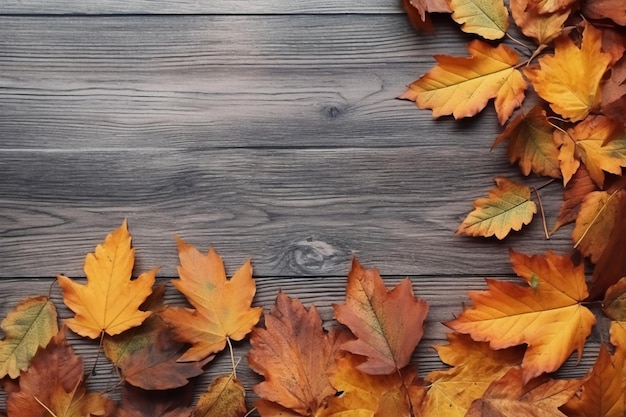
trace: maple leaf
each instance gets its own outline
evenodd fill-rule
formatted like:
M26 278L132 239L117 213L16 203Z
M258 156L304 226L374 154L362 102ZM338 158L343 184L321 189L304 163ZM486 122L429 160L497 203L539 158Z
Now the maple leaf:
M192 416L196 417L243 417L247 412L245 404L245 390L241 382L232 375L222 375L216 378L208 389L208 391L201 396Z
M75 354L72 348L65 339L65 328L63 327L45 349L41 349L33 359L30 368L22 374L19 380L19 391L10 393L7 400L7 408L8 414L14 417L46 417L50 415L67 417L102 416L112 416L115 409L114 403L109 399L95 393L87 393L83 384L83 363L81 358Z
M122 390L122 396L121 405L117 411L116 417L191 417L193 409L190 405L193 398L193 391L189 385L175 390L168 390L150 391L141 389L128 384L124 384Z
M528 0L528 8L532 9L541 14L553 13L562 10L570 8L575 4L577 0Z
M581 205L585 198L588 194L599 189L597 185L591 178L587 169L582 165L577 170L567 184L564 191L563 198L563 202L559 210L556 222L551 232L554 233L561 227L575 221L580 211Z
M547 45L552 42L555 38L561 34L564 24L571 12L571 8L567 8L550 13L541 13L538 8L529 7L533 0L510 0L510 7L513 19L524 35L534 39L538 45Z
M280 291L270 312L264 315L266 329L254 328L250 340L251 348L248 354L248 362L251 369L263 376L266 380L252 387L254 391L263 401L255 404L261 416L271 416L270 410L292 410L293 415L311 416L324 407L329 397L335 394L336 390L332 387L328 375L335 367L334 359L335 345L333 337L323 330L321 318L314 305L307 311L300 301L292 299Z
M572 237L575 243L574 247L578 249L583 255L589 257L592 262L596 264L607 245L610 234L615 222L621 194L616 191L611 193L604 191L595 191L588 194L584 199L580 207L580 211L577 217L575 227L572 233Z
M523 372L521 368L512 368L498 380L493 382L484 393L482 398L474 401L464 417L509 417L513 415L523 415L529 417L568 417L557 409L568 401L580 386L580 382L575 380L554 380L547 377L538 377L525 384L523 382Z
M456 331L468 334L475 340L488 341L492 348L499 349L522 344L528 345L522 364L526 381L545 372L552 372L559 368L573 351L577 350L580 359L585 342L595 321L594 314L580 303L588 296L585 280L583 264L575 266L567 255L560 256L548 250L546 256L535 255L531 257L510 250L510 259L515 273L526 281L527 287L508 282L487 279L488 291L470 291L469 296L475 306L464 310L459 317L445 324Z
M461 25L461 30L467 33L474 33L486 39L491 40L499 39L503 37L508 29L508 11L503 1L465 0L449 0L449 5L452 11L452 19Z
M622 123L622 125L626 125L626 55L615 63L610 70L610 76L601 86L601 102L600 106L603 114L613 119ZM624 54L624 48L626 48L626 39L623 45L620 46L615 54ZM620 32L619 36L624 37Z
M87 277L87 285L80 284L63 275L57 275L57 281L62 290L65 304L77 315L73 318L65 320L68 327L79 335L93 339L101 337L102 332L111 335L116 335L141 324L151 313L138 310L138 308L150 294L155 280L156 268L131 281L131 276L134 263L134 249L131 249L131 238L125 220L120 228L107 235L105 241L97 246L95 252L86 255L84 271Z
M537 210L536 204L530 198L531 191L529 187L514 182L504 178L495 178L496 187L490 190L488 197L477 199L474 203L475 209L467 216L459 227L457 233L472 236L482 236L487 237L495 235L499 239L506 237L511 230L519 231L523 225L529 224Z
M611 60L611 56L601 51L600 40L601 32L588 23L584 31L581 49L577 48L573 41L566 36L561 36L556 39L554 55L546 55L539 58L539 68L525 67L524 72L533 85L535 90L540 97L549 102L551 108L557 113L573 122L583 120L593 108L599 105L601 99L600 82Z
M391 291L386 289L383 281L376 269L366 269L354 258L348 278L345 304L334 304L335 318L350 329L358 339L347 341L340 349L365 357L366 361L357 368L361 371L372 374L388 374L396 372L408 364L415 348L423 335L423 323L428 311L428 306L426 302L414 296L411 282L407 277Z
M582 162L588 170L591 177L599 187L603 187L605 178L604 171L621 176L621 168L626 166L626 134L621 124L602 115L590 116L565 132L558 130L554 132L555 140L560 147L559 158L565 184L567 184Z
M621 0L586 0L582 2L582 12L588 19L610 19L619 25L626 26L626 4Z
M10 311L0 325L5 335L4 339L0 341L0 378L7 376L14 379L20 375L20 371L26 370L31 360L35 355L39 347L45 347L53 336L58 332L57 315L55 306L47 297L39 296L22 300L14 309Z
M410 85L408 90L398 98L415 101L419 108L429 108L433 110L433 118L452 114L456 119L474 116L484 108L490 99L495 98L495 106L499 121L503 124L524 99L524 91L527 85L522 75L515 67L519 58L517 53L503 44L494 47L487 43L479 40L474 40L467 46L472 57L468 58L440 55L434 56L438 63L428 73Z
M626 383L623 378L624 359L623 355L617 355L612 358L605 345L601 345L599 355L590 374L583 382L582 391L569 400L563 408L568 417L622 417L626 415L625 402Z
M539 175L560 178L561 174L558 157L559 153L553 138L554 127L548 122L545 111L539 105L526 114L521 114L508 124L503 133L496 138L492 148L505 139L509 141L507 154L510 162L514 163L518 161L522 173L527 176L532 172Z
M456 333L447 334L449 345L434 346L439 356L443 362L454 367L447 370L438 370L430 372L425 379L430 385L421 409L421 415L442 417L453 416L464 416L474 400L480 398L491 383L501 377L510 369L519 365L523 357L524 349L520 347L514 347L497 351L489 348L488 343L474 341L469 336Z
M207 357L224 349L228 339L239 341L246 337L261 316L263 309L259 307L252 308L251 306L256 290L255 282L252 276L252 268L249 260L240 268L230 280L227 279L222 259L213 248L210 248L207 255L202 254L193 246L177 238L180 263L178 269L179 279L171 282L186 297L195 309L174 307L166 309L159 314L172 329L181 341L192 343L192 347L178 361L200 361Z

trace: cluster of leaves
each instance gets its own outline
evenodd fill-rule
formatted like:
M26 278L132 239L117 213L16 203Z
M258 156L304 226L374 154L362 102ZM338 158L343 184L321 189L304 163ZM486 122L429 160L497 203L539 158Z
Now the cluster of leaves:
M622 178L622 170L626 165L626 17L626 3L622 0L510 0L506 4L501 0L487 2L478 0L404 0L404 6L413 25L422 29L433 30L429 12L449 13L462 30L477 37L467 44L470 57L435 56L437 63L429 72L411 84L401 98L415 101L418 107L431 109L434 117L451 115L455 118L471 117L482 111L492 98L500 125L508 123L492 146L508 140L508 157L511 163L517 163L524 175L534 174L563 182L563 202L552 231L544 224L547 237L565 224L575 223L572 236L575 248L596 265L590 297L599 300L608 288L626 274L624 250L626 246L626 182ZM496 184L487 197L474 201L475 208L460 225L458 233L473 236L494 236L499 239L529 223L538 211L532 194L542 208L538 190L505 178L496 178ZM520 109L516 117L509 121L532 88L537 105L529 109ZM513 48L506 45L503 38L528 52L524 57ZM531 47L511 35L519 32Z
M7 397L7 417L88 417L93 416L242 417L249 414L245 401L246 390L237 376L231 341L241 341L251 333L248 365L265 379L252 388L259 398L254 407L261 416L371 417L402 416L572 416L623 417L626 412L626 277L610 288L604 301L604 311L612 320L609 346L602 346L594 368L581 380L562 380L549 377L576 350L579 358L596 318L581 302L588 296L583 267L574 264L568 256L552 253L530 256L510 251L511 265L525 285L487 279L488 290L469 292L474 305L446 324L453 332L448 335L449 344L435 347L447 369L433 371L421 379L411 358L422 337L429 304L415 296L408 277L389 290L376 269L365 269L355 258L347 280L345 303L332 305L337 323L327 331L315 307L306 308L280 291L272 308L264 316L264 326L257 325L264 309L252 306L256 289L249 260L228 280L220 256L211 248L206 255L178 238L179 278L171 282L188 300L192 308L163 305L164 286L155 286L156 268L132 280L134 256L126 221L85 259L86 285L58 275L65 305L75 313L59 329L56 307L47 296L24 299L1 323L6 337L0 342L0 374ZM100 340L99 347L118 373L122 400L118 405L103 392L87 392L83 360L66 340L66 328L85 338ZM233 373L217 377L194 405L192 391L186 388L226 346L230 346Z

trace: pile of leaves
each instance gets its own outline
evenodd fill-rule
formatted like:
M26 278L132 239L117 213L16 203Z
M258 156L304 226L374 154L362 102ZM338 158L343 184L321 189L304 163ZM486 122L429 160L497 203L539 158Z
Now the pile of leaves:
M88 417L93 416L148 417L242 417L255 412L262 416L371 417L432 416L575 416L624 417L626 410L626 277L610 288L603 302L604 313L612 319L609 344L601 347L596 363L583 379L562 380L549 377L576 351L579 358L597 317L582 303L588 297L583 265L575 265L568 256L552 253L530 256L510 251L511 265L523 283L487 280L488 290L468 293L473 304L448 323L448 344L434 347L447 368L419 377L412 356L422 337L428 309L427 302L415 296L408 277L389 290L376 269L366 269L355 258L347 279L345 303L333 305L336 324L325 330L318 311L281 292L260 326L263 307L252 307L256 289L249 260L228 280L221 257L211 248L206 255L178 238L179 276L171 284L190 301L185 307L163 305L165 286L155 286L156 268L131 279L134 259L131 237L125 222L85 257L86 284L61 275L56 278L65 304L74 314L59 326L56 306L46 295L25 299L1 321L5 337L0 343L0 371L7 400L7 417ZM121 402L115 403L106 392L88 392L85 383L90 374L66 339L67 329L93 341L119 375L112 391L120 390ZM246 388L237 377L232 343L249 337L251 347L247 356L248 366L264 378L252 388L259 398L250 412L245 404ZM233 373L218 376L194 404L190 382L210 367L211 360L229 347Z
M543 218L546 238L566 224L575 223L572 234L574 247L595 265L590 298L601 299L607 289L626 274L626 182L622 177L626 154L626 4L623 0L509 0L506 5L502 0L402 0L413 26L432 31L433 25L429 13L449 13L460 29L474 37L468 44L469 57L435 56L437 63L429 72L411 84L401 98L415 101L418 107L431 109L434 117L453 115L456 119L474 116L483 110L492 98L499 123L506 126L491 147L507 141L509 162L518 164L523 175L535 174L563 184L563 202L551 231ZM496 184L487 197L476 199L475 208L460 225L458 233L473 236L494 236L499 239L531 222L541 204L538 190L506 178L496 178ZM540 104L523 107L527 95L533 96L529 101Z

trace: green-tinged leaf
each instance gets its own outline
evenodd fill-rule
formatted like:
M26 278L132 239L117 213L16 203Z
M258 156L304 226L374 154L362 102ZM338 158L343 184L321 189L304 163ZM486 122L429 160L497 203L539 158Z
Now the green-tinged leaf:
M606 315L612 319L619 322L626 322L626 277L624 277L606 291L605 297L603 303L603 310Z
M519 231L523 225L529 224L537 210L536 204L531 199L531 189L524 185L519 184L504 178L496 178L495 181L497 186L490 191L488 197L477 199L474 203L475 208L466 218L458 229L457 233L473 236L482 236L487 237L495 235L499 239L506 237L511 230Z
M452 11L452 18L458 23L462 25L461 28L464 32L476 34L486 39L493 40L503 38L508 28L508 12L502 0L450 0L449 4Z
M207 392L201 396L194 412L194 417L242 417L246 414L245 397L245 390L241 382L230 375L221 375L212 383Z
M54 335L58 333L57 313L54 305L45 295L26 299L19 303L15 309L8 313L0 325L6 336L0 343L0 378L7 375L11 378L16 378L20 375L20 371L26 370L39 347L45 347Z

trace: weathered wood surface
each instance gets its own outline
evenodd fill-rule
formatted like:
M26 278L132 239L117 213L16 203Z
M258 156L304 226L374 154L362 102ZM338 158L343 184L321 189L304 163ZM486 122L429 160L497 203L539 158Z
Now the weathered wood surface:
M488 150L499 129L492 111L468 121L433 121L429 113L394 98L433 64L433 53L465 54L462 36L453 26L442 24L435 37L416 34L406 22L397 3L378 0L357 3L329 1L66 1L6 0L0 4L0 313L3 317L25 295L46 294L56 273L81 278L84 255L127 217L137 250L137 273L160 264L160 280L175 276L177 260L174 233L201 248L216 246L231 271L251 256L258 281L257 305L269 307L280 289L320 308L325 320L332 324L332 303L341 301L351 259L355 254L366 267L377 266L392 286L400 276L412 276L416 293L431 304L426 334L415 358L422 374L441 366L429 345L443 342L446 329L439 323L460 310L467 290L484 288L483 276L511 277L507 247L528 252L567 251L571 246L568 228L546 242L539 221L502 243L491 239L468 239L453 234L475 197L485 195L495 175L518 176L505 160L503 148ZM607 328L603 320L590 340L580 368L568 362L563 375L582 375L589 367ZM558 183L542 191L549 221L553 221L560 194ZM97 390L115 383L105 364L89 382ZM223 355L210 366L198 389L230 365ZM77 350L93 361L94 346L75 339ZM248 386L258 380L242 363L240 373ZM183 303L170 287L168 303ZM59 290L53 286L53 299L61 306ZM248 348L245 344L237 349L242 356Z

